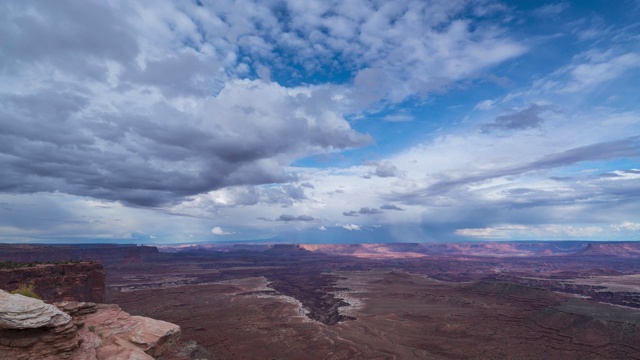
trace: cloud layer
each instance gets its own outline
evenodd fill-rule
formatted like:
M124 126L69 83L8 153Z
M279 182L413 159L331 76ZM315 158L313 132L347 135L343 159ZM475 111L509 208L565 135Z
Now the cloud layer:
M486 0L378 1L156 1L153 6L137 1L63 1L5 2L0 9L0 240L115 239L186 241L225 238L260 238L332 230L332 234L370 234L386 241L413 241L500 238L639 238L638 178L640 151L640 111L636 97L640 59L634 25L640 9L616 5L604 13L595 8L586 15L575 2L547 2L531 9L518 2Z

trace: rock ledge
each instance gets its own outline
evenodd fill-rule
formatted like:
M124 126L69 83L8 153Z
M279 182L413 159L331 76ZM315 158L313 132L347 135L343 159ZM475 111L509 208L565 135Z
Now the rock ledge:
M180 338L180 326L166 322L139 316L132 316L114 305L67 301L53 305L47 304L42 301L18 295L12 295L0 289L0 358L17 360L46 359L92 360L97 359L152 359L163 354Z

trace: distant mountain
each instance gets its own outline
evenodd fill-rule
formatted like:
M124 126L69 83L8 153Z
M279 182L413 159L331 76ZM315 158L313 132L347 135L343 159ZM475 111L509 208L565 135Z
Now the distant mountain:
M604 256L627 257L640 257L640 243L636 242L629 242L625 243L589 243L586 248L577 254L583 256Z
M308 244L300 245L304 250L319 252L331 255L345 255L363 258L374 258L378 259L389 258L423 257L428 255L424 251L423 244L393 243L391 244Z
M316 251L334 255L347 255L366 258L399 258L433 256L469 256L492 257L518 257L541 256L558 256L578 253L585 250L590 243L584 242L559 242L481 242L459 243L395 243L373 244L319 244L301 245L305 250Z

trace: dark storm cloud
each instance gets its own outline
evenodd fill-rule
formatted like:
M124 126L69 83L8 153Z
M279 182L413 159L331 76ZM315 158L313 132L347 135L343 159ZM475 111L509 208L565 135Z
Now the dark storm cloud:
M88 99L76 93L59 89L41 89L31 94L23 95L0 95L0 136L4 136L6 141L2 142L6 146L17 140L24 139L30 141L44 142L54 145L63 145L67 144L86 145L93 143L93 138L84 133L75 131L67 131L77 124L70 118L73 114L82 110L88 104Z
M344 216L349 216L356 217L360 215L370 215L379 214L383 212L381 210L376 208L363 207L357 211L353 210L349 211L346 211L342 213Z
M58 192L123 202L140 206L156 206L181 202L191 196L230 186L286 183L296 180L283 169L297 158L365 145L372 141L371 136L355 132L335 109L330 96L320 89L297 93L277 84L246 80L229 81L215 55L208 56L189 47L150 54L153 39L134 37L142 36L130 19L106 3L85 1L32 1L0 3L0 70L17 86L24 86L19 90L0 92L0 191L15 193ZM260 195L260 201L287 205L306 198L303 187L290 185ZM257 203L256 195L246 194L238 203ZM167 99L186 101L177 105Z
M314 147L313 139L303 137L305 131L299 136L291 136L288 129L276 130L266 137L249 133L243 135L231 133L238 138L234 141L225 140L221 133L230 132L223 121L218 122L219 130L208 131L198 127L188 115L159 109L154 117L135 116L131 117L106 117L99 119L78 119L77 115L84 102L80 96L60 94L53 92L29 98L1 98L0 122L0 166L3 170L0 189L11 192L57 191L112 200L120 200L143 206L150 206L177 201L184 197L201 193L232 185L254 185L289 181L290 177L285 173L278 157L288 158L291 154L323 151L321 146ZM304 189L299 186L289 186L273 196L285 195L295 200L305 199ZM363 145L357 134L352 141L341 139L342 135L335 133L341 144ZM39 111L28 110L31 105L42 108L47 101L52 102L52 108ZM173 124L178 119L182 120L181 124Z
M375 208L363 207L358 211L359 214L366 215L370 215L377 214L381 213L381 210Z
M130 28L112 8L101 2L83 1L45 1L15 2L1 2L0 7L0 35L2 42L0 49L0 69L7 71L19 71L29 69L24 67L48 63L65 70L93 78L103 78L106 69L101 60L109 59L127 63L133 60L138 52L138 45Z
M493 123L486 124L481 127L482 131L487 132L493 130L519 130L539 127L544 120L540 115L540 114L547 109L536 104L531 104L527 109L511 114L498 116Z
M317 220L313 217L308 215L300 215L296 216L287 214L282 214L275 220L278 221L289 222L294 221L298 221L307 222Z
M380 205L380 209L385 210L391 210L401 211L405 210L395 205L391 204L386 204L381 206Z

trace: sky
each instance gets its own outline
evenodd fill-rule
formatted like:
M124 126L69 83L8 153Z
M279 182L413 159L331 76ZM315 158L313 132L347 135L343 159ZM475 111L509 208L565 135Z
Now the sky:
M153 244L274 239L280 241L340 243L541 240L640 240L640 0L508 1L481 0L383 1L279 0L35 1L0 1L0 242L120 242Z

